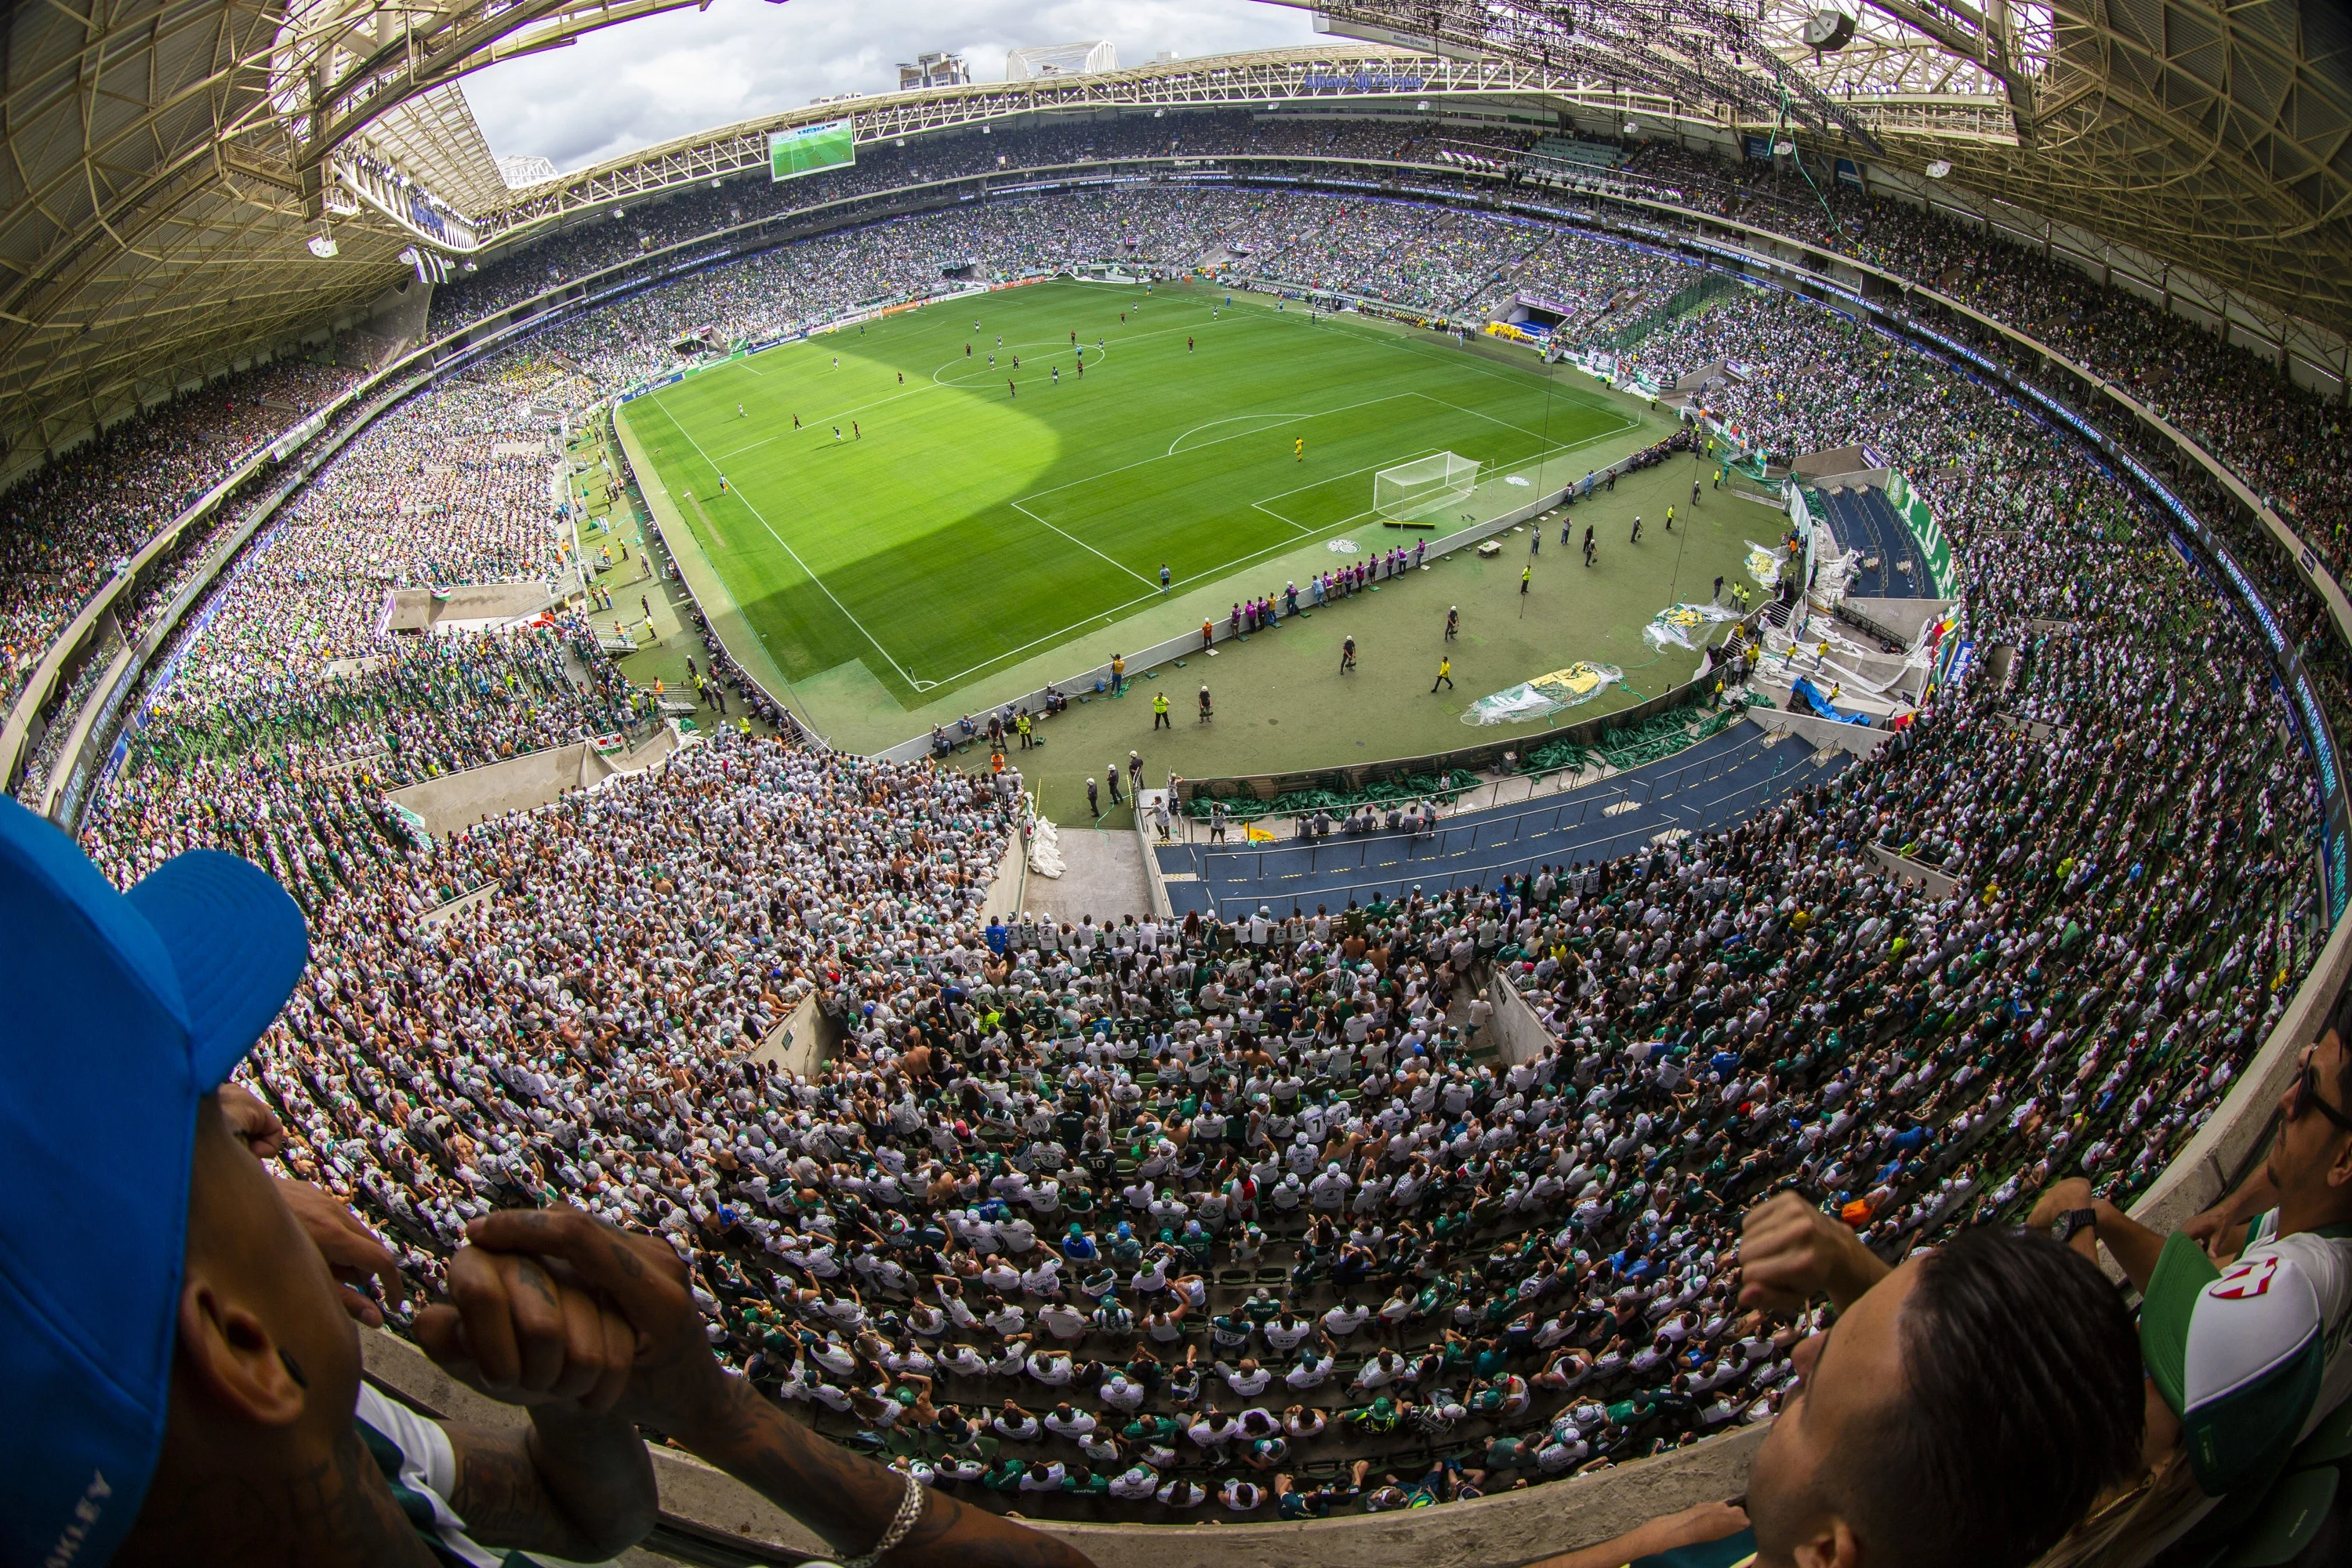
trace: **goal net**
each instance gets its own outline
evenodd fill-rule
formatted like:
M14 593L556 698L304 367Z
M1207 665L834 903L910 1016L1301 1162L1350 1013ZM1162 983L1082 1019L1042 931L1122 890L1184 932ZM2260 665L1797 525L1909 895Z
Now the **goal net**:
M1407 521L1421 518L1468 499L1477 481L1479 463L1448 451L1376 471L1374 478L1374 512L1388 521Z

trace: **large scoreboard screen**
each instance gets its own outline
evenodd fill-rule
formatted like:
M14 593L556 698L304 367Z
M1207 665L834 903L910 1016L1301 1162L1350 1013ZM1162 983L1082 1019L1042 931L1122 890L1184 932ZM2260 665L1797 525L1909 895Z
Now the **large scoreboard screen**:
M778 182L836 167L855 164L854 120L845 118L770 133L769 145L772 181Z

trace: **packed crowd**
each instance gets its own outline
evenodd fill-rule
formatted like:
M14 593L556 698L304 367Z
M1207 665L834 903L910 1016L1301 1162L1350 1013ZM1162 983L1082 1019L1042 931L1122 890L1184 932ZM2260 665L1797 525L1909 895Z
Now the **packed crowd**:
M227 376L135 416L13 485L0 499L0 706L12 701L43 651L95 591L163 528L256 448L349 388L354 373L300 363L278 363Z
M353 437L272 522L179 639L173 689L178 701L231 702L247 689L288 681L317 682L332 663L381 651L389 595L395 589L552 580L562 569L568 536L557 517L548 437L559 418L589 402L589 385L557 356L525 352L455 377L395 406Z
M399 858L415 837L383 804L384 791L587 737L640 731L651 715L600 651L591 625L569 615L508 633L399 641L345 668L240 686L226 696L194 682L184 692L175 680L151 693L129 731L126 756L83 825L90 856L125 883L187 847L226 847L268 867L308 909L320 909L359 866Z
M1166 121L1139 117L1066 126L1005 127L923 137L903 147L877 142L860 146L856 164L818 177L774 184L763 178L695 188L626 208L603 221L585 221L496 257L490 264L436 290L430 330L436 336L552 288L646 254L727 229L801 213L816 205L851 202L940 182L971 178L1006 167L1037 170L1137 158L1192 158L1245 152L1255 156L1421 161L1446 138L1417 136L1370 122L1254 123L1248 113L1188 113Z
M289 1165L355 1205L433 1287L469 1217L561 1200L665 1236L689 1263L712 1344L829 1434L1029 1513L1180 1519L1197 1510L1297 1518L1442 1502L1658 1450L1774 1411L1814 1315L1776 1324L1738 1308L1728 1257L1742 1205L1785 1184L1832 1205L1888 1257L1966 1218L2018 1217L2050 1177L2082 1171L2119 1202L2145 1184L2210 1111L2307 963L2313 783L2250 637L2116 484L1979 386L1794 303L1744 298L1653 334L1661 363L1757 365L1724 412L1766 442L1797 451L1866 441L1896 456L1957 542L1971 635L2021 648L2008 689L1948 692L1877 757L1724 835L1338 912L1273 910L1237 922L985 921L982 902L1022 806L1002 778L864 762L724 731L656 769L425 843L383 804L383 786L632 721L627 690L578 625L413 649L375 631L386 586L538 575L552 566L544 464L489 449L654 365L686 324L761 330L929 282L945 259L1046 266L1108 242L1172 258L1208 244L1430 300L1534 258L1562 296L1616 299L1622 280L1574 275L1588 242L1437 223L1417 254L1368 245L1381 210L1214 193L1143 192L959 210L810 241L557 328L365 431L245 561L181 644L83 837L118 882L187 846L228 847L270 867L311 914L312 967L250 1072L289 1129ZM1553 1037L1529 1060L1496 1054L1496 980L1521 992ZM1942 899L1888 873L1874 846L1959 879Z

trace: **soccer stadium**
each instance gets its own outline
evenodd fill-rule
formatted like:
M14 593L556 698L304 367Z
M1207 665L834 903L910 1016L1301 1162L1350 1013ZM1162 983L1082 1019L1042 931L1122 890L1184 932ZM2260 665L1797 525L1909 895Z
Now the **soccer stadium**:
M10 12L0 316L0 993L9 1010L0 1337L10 1409L6 1563L1302 1564L1377 1568L2264 1568L2352 1562L2352 802L2334 740L2352 684L2352 21L2319 0L1488 0L1198 1L1185 15L1283 47L1149 56L1129 7L1083 5L1094 42L856 23L868 80L725 122L698 98L658 106L692 132L561 166L476 115L515 65L728 27L774 56L845 47L825 1L477 0L393 10L349 0L53 2Z

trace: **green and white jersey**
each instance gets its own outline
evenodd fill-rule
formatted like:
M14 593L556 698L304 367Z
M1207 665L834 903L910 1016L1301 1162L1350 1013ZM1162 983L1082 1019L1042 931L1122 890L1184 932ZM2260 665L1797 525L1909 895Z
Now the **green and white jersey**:
M2352 1332L2352 1226L2339 1226L2280 1237L2274 1210L2250 1224L2247 1245L2226 1269L2217 1269L2192 1240L2178 1234L2168 1239L2143 1304L2140 1323L2145 1360L2159 1392L2184 1424L2183 1440L2200 1487L2210 1497L2266 1484L2297 1443L2352 1394L2352 1357L2344 1353Z
M450 1568L566 1568L566 1560L517 1551L488 1549L472 1541L448 1500L456 1483L455 1450L441 1426L392 1401L369 1385L362 1384L353 1421L362 1439L383 1473L394 1498L426 1545Z

